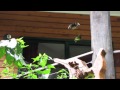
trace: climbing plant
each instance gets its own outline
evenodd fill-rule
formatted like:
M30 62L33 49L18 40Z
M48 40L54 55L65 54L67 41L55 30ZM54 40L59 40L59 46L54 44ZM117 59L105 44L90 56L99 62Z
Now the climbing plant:
M23 78L30 79L48 79L48 77L51 73L51 70L56 68L55 67L55 66L51 64L48 63L48 60L51 58L45 53L43 54L39 53L39 55L34 58L32 58L33 62L29 64L26 64L24 58L22 54L23 53L23 49L29 46L30 45L25 45L25 43L23 39L23 37L19 38L16 38L18 39L13 38L6 40L1 40L0 43L0 58L5 57L3 64L3 65L5 68L0 72L0 76L3 78L7 78L12 77L14 79L18 79L22 77L20 76L16 73L14 71L15 68L18 68L19 72L22 76ZM54 79L68 79L69 77L69 73L66 69L62 69L55 73L57 73L58 74L56 78ZM86 75L88 76L85 76L85 79L94 78L94 77L93 73L89 73L89 74ZM76 38L76 42L80 40L79 38L80 37ZM35 70L39 68L40 68L40 67L44 69ZM28 73L26 75L26 72L30 72ZM76 77L72 79L77 79Z

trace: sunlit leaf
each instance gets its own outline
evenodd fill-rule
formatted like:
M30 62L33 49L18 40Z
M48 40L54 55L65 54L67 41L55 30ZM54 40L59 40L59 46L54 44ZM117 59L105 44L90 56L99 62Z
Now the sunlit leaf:
M45 67L47 63L47 60L46 59L42 59L39 63L39 65L42 65L40 66Z
M42 70L42 74L50 74L51 70L52 69L47 69L43 71Z
M38 75L32 74L31 78L32 76L32 79L38 79L37 76Z
M2 73L8 73L9 72L9 68L6 68L2 70Z
M40 61L40 59L42 55L40 54L36 57L31 59L35 60L32 62Z
M50 69L52 68L55 68L55 66L51 64L46 66Z
M23 37L19 38L17 40L20 45L21 48L24 48L29 46L30 45L25 45L25 43L23 39Z
M15 66L18 66L16 67L20 68L24 65L19 61L21 60L16 60L18 61L14 61Z
M43 67L45 67L47 63L48 57L49 59L48 55L47 55L46 56L45 52L40 60L39 66L40 65Z

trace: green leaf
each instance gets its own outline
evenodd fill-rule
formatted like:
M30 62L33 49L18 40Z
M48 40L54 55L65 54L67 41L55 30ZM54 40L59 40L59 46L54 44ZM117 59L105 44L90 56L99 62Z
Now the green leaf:
M40 54L36 57L31 59L35 60L32 62L40 61L40 58L43 56Z
M91 79L95 77L93 73L88 73L88 75L84 78L87 79Z
M42 74L43 71L42 71L38 70L40 71L34 71L38 74Z
M55 68L55 66L51 64L46 66L49 68L47 69Z
M24 38L22 37L17 39L16 40L22 44L25 44L24 40L21 40Z
M18 62L18 67L22 68L21 67L23 66L21 62L19 61L21 60L16 61Z
M43 55L43 59L48 60L49 56L48 55L44 53Z
M40 65L32 64L33 67L38 68L39 66Z
M64 69L62 69L57 72L62 73L67 73L68 75L68 71Z
M6 64L7 64L7 60L5 59L3 63Z
M21 48L25 48L29 46L29 45L24 46L26 45L21 45Z
M15 66L18 66L16 67L20 68L24 65L19 61L21 60L16 60L18 61L14 61Z
M16 48L16 54L18 54L22 53L23 49L19 46L21 45L17 43L15 50Z
M25 43L23 39L23 37L19 38L17 40L18 44L19 43L21 48L24 48L29 46L30 45L25 45Z
M11 54L6 53L6 59L8 64L11 65L13 63L14 59L15 58L10 55Z
M18 79L17 76L17 74L15 73L10 73L10 76L14 78L14 79Z
M47 63L48 57L49 56L44 53L40 61L39 65L42 65L40 66L45 67Z
M31 69L32 65L31 62L30 64L26 64L26 68L29 69Z
M38 64L42 66L43 67L45 67L47 63L47 60L43 59L38 63Z
M42 70L42 74L50 74L51 70L52 69L47 69L43 71Z
M2 73L9 73L9 69L7 68L6 68L2 70Z
M0 58L1 58L6 54L5 47L0 47Z
M32 76L32 79L38 79L37 76L38 75L32 74L31 78Z

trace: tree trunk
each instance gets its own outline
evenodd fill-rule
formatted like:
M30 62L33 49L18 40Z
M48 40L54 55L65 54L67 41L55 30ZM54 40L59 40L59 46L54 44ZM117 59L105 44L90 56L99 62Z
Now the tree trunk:
M91 31L91 47L93 51L94 51L92 61L93 59L93 63L96 58L96 54L97 55L99 49L102 48L106 51L106 57L105 55L106 63L107 67L106 68L107 72L106 70L106 79L115 79L115 73L114 62L113 55L112 42L111 29L110 16L110 12L108 11L91 11L90 14Z

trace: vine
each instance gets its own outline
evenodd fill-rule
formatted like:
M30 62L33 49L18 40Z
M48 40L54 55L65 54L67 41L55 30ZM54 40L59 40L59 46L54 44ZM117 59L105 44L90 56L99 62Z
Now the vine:
M34 58L32 58L33 62L29 64L26 64L24 58L22 54L23 53L23 49L29 46L30 45L25 45L25 43L23 39L23 37L19 38L16 38L18 39L12 38L8 40L1 40L0 43L0 58L6 57L5 58L5 59L2 66L5 67L0 73L0 77L3 78L12 77L14 79L20 79L21 77L18 77L18 74L14 72L15 68L18 68L20 74L21 73L23 75L22 77L28 79L48 79L48 77L51 73L52 76L51 71L53 69L55 69L55 66L51 64L48 64L48 61L50 57L46 54L45 53L43 54L39 53L39 55ZM69 72L65 69L62 69L56 73L58 74L56 79L68 79L69 75ZM94 78L94 75L91 73L89 74L85 77L85 79ZM76 36L75 42L79 41L80 39L79 35L77 38ZM40 68L40 67L45 69L38 70L34 70L39 68ZM28 74L24 74L27 72L29 72Z

